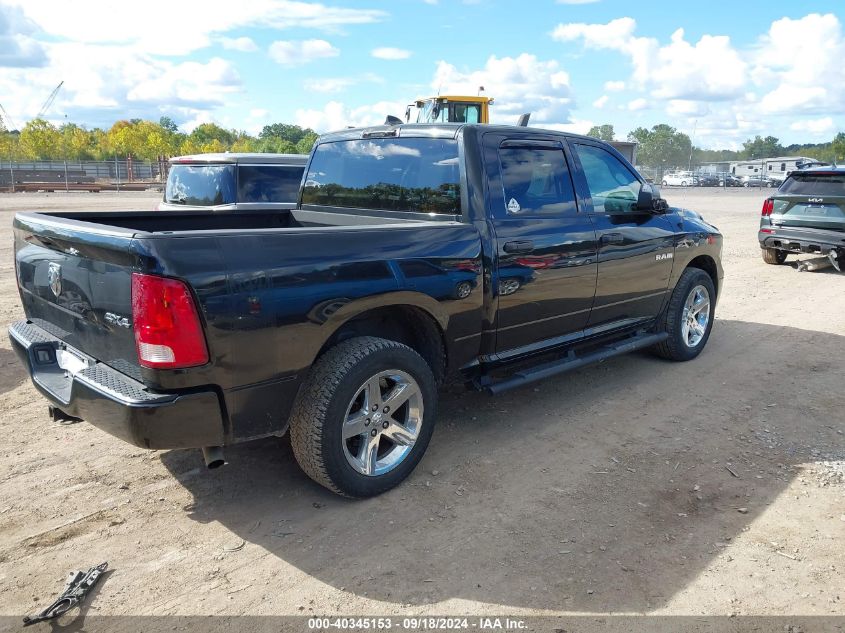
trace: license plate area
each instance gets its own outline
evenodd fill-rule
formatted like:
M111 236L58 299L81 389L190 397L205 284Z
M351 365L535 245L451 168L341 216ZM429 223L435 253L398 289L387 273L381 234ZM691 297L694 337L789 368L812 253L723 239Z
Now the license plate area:
M83 370L88 368L89 364L87 360L76 354L66 349L56 349L56 358L58 366L72 375L76 375Z

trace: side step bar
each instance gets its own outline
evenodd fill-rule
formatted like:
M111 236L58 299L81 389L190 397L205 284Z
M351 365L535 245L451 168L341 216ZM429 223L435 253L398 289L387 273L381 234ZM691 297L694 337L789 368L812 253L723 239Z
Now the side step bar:
M582 356L571 352L564 358L516 372L506 379L488 384L478 384L479 388L491 394L496 394L578 368L660 343L668 338L668 333L641 333L609 345L602 346Z

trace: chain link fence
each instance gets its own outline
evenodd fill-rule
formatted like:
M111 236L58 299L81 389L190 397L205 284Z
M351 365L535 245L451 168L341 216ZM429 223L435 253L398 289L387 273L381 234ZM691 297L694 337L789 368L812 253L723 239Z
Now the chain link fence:
M167 159L163 157L157 160L118 159L102 161L0 161L0 188L13 189L18 186L31 189L33 185L42 184L79 185L96 184L108 186L127 185L131 183L144 184L160 184L166 180L168 166Z

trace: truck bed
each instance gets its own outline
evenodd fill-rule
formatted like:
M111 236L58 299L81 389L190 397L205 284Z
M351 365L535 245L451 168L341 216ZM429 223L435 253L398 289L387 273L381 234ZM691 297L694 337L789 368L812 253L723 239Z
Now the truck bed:
M127 377L136 392L179 394L211 389L218 392L228 414L230 440L278 433L283 426L298 385L314 358L338 326L351 315L397 303L420 306L436 316L449 333L455 359L467 359L477 352L482 319L482 275L480 234L472 224L457 222L453 216L428 219L303 210L265 212L154 211L17 213L14 224L18 283L27 322L55 339L52 344L68 348ZM188 369L151 369L140 365L136 348L131 290L134 273L184 281L198 307L209 354L209 363Z
M167 234L179 232L210 231L237 231L263 229L354 226L368 226L388 224L417 224L423 222L442 222L442 220L396 218L384 215L324 212L299 209L245 212L216 212L205 210L167 211L132 211L98 212L94 211L66 212L22 213L18 217L38 219L41 223L53 218L154 234L158 233Z

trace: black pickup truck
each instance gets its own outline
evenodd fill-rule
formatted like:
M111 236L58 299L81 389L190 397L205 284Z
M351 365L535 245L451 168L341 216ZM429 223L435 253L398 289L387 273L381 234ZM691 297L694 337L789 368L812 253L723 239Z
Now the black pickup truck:
M492 394L632 350L650 348L672 361L696 358L708 341L722 277L720 233L695 213L669 207L613 147L594 139L532 128L448 124L383 126L324 135L311 153L296 209L267 212L81 212L17 213L14 222L17 278L26 318L10 326L11 342L56 416L78 417L139 446L150 448L202 448L209 466L223 464L222 446L289 431L296 458L314 481L352 498L378 494L400 483L420 461L434 429L438 385L451 377Z

